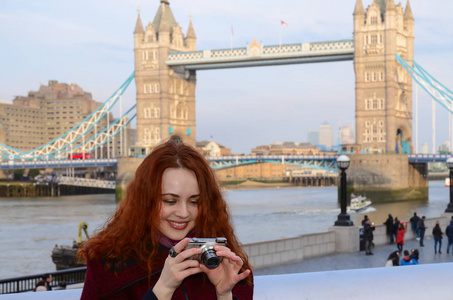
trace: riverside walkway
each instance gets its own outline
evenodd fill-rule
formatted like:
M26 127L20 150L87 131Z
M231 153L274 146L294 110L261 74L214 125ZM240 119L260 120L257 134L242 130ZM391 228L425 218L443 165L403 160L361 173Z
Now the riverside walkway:
M365 251L350 253L344 253L306 259L302 261L283 265L261 268L254 271L255 276L298 273L317 272L340 270L362 269L369 268L377 268L384 267L390 253L397 250L396 244L389 245L376 246L373 251L374 255L365 256ZM453 255L451 250L449 255L445 252L448 241L446 237L443 238L442 249L442 254L434 254L434 240L431 236L424 239L425 247L421 248L418 241L414 239L406 241L403 250L419 249L419 263L422 265L426 264L445 263L453 262Z

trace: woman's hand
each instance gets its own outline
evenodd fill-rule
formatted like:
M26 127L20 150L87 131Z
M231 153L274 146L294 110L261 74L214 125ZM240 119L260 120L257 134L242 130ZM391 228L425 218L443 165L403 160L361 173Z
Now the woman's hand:
M193 248L185 250L184 249L189 242L189 238L185 238L173 247L178 255L175 257L168 257L165 261L165 263L159 279L153 289L154 293L159 300L166 299L171 299L174 292L181 284L185 278L194 274L202 272L199 262L195 260L188 260L189 257L201 253L201 248Z
M213 269L209 269L201 263L200 267L203 272L207 274L208 278L215 287L218 299L232 299L232 294L231 292L234 286L240 281L246 278L251 274L251 270L247 270L240 274L238 274L243 264L243 260L228 248L224 246L215 246L214 249L218 257L224 258L217 268Z

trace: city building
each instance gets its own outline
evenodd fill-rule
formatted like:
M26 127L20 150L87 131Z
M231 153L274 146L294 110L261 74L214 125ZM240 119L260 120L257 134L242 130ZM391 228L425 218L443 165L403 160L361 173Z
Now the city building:
M332 126L326 122L324 122L324 123L320 125L319 132L319 144L317 144L321 146L321 145L325 146L326 149L330 149L332 148L333 140L333 133Z
M340 144L343 145L355 144L355 139L353 130L352 126L341 126L339 132Z
M196 143L196 149L205 156L214 157L227 156L231 155L231 149L224 146L213 141L201 141Z
M42 84L38 91L30 91L27 96L18 96L13 99L12 103L0 102L0 142L14 148L23 151L29 151L45 144L61 136L73 128L98 108L102 103L93 100L91 93L84 91L79 85L72 83L60 83L54 80L50 80L47 86ZM110 150L107 155L107 147L103 150L105 153L104 158L108 155L112 157L120 155L124 152L124 143L121 147L121 139L119 135L118 137L110 142ZM102 119L84 138L86 140L95 135L95 131L100 132L105 129L108 123L115 121L109 112L107 121L107 116ZM128 128L127 135L122 137L128 141L126 148L135 141L136 130ZM82 139L75 144L80 144L84 141Z
M312 145L319 145L319 134L318 130L314 129L310 129L307 134L307 142L311 144Z
M429 152L429 146L427 142L425 142L424 144L423 142L421 153L426 154L430 153Z
M315 146L314 146L309 143L300 143L300 144L293 142L277 142L270 145L262 145L252 149L251 152L252 155L319 155L320 153L319 149Z

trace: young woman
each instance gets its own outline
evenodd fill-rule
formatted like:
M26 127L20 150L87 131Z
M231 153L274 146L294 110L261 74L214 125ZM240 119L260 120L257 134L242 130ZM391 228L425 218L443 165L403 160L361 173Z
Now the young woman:
M400 223L399 226L399 230L398 228L396 239L397 247L400 253L402 252L404 243L404 237L406 232L406 228L405 228L404 224Z
M184 144L180 138L172 137L169 141L155 148L137 169L135 177L128 186L126 196L120 203L116 212L107 223L105 227L87 242L77 255L87 260L87 273L81 299L253 299L253 277L250 264L234 233L226 203L222 196L219 185L212 170L203 156L190 146ZM198 261L189 258L202 252L200 248L184 249L189 241L189 237L207 238L226 237L228 246L215 245L216 255L223 260L217 268L209 269Z
M401 264L399 262L400 252L396 251L393 251L389 256L385 265L385 267L389 267L398 266Z

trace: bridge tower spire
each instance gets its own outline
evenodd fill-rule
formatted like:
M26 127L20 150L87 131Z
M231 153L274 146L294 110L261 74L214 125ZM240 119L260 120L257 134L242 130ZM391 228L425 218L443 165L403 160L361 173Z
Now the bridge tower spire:
M413 44L414 38L413 17L409 2L408 2L405 13L401 4L395 5L394 0L374 0L362 14L360 7L363 1L357 0L354 12L354 67L356 79L356 141L360 146L362 150L374 152L395 152L401 153L411 151L412 145L412 81L395 59L395 52L412 63L414 49Z
M158 144L173 134L178 134L190 144L195 145L195 136L196 132L195 121L195 94L196 76L194 71L190 72L181 67L170 67L166 65L169 52L187 52L196 50L196 35L191 21L185 38L181 28L175 19L168 0L161 0L153 21L148 24L143 31L139 14L134 35L135 73L137 112L137 143L133 151L140 154L147 154Z

